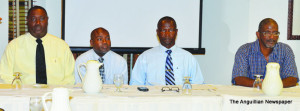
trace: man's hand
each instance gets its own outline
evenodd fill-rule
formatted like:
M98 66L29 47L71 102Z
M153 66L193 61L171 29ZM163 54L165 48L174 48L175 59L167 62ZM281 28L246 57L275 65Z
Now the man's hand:
M297 82L297 78L295 77L288 77L282 80L283 84L283 86L284 88L296 86Z
M247 77L240 76L235 78L234 79L236 83L236 85L244 86L249 87L253 87L253 84L255 80L251 79Z

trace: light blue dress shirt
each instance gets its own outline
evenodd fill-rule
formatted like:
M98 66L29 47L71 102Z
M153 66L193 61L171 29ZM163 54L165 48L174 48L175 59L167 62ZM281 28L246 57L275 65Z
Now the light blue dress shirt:
M130 85L166 85L165 76L165 68L167 53L164 51L168 50L168 49L161 45L158 46L150 49L142 53L138 58L136 62L132 72L130 81ZM191 77L190 79L190 83L193 84L203 84L204 80L201 72L200 67L197 61L192 54L176 46L174 46L170 48L172 51L171 55L173 64L173 66L175 81L176 85L182 85L184 82L184 77L187 76Z
M125 59L121 56L112 51L108 51L103 57L104 59L104 67L105 79L104 84L113 84L113 80L114 74L123 74L124 82L124 84L128 84L128 74L127 63ZM90 49L90 50L82 54L76 59L75 66L75 84L81 83L82 82L79 76L79 74L77 70L78 69L77 66L82 63L86 63L89 60L97 60L101 57L95 53L93 49ZM80 69L83 79L86 72L86 68L82 66Z

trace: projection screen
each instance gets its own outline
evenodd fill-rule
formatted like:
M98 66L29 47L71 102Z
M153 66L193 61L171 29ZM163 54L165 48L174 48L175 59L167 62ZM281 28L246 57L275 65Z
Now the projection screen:
M195 54L205 54L205 49L201 47L202 9L202 0L65 0L63 4L63 23L64 21L63 30L63 38L70 46L72 51L85 51L90 49L90 34L94 28L103 27L109 31L111 39L112 50L121 53L140 53L145 50L159 45L159 41L156 32L158 20L165 16L171 16L176 20L178 31L176 42L176 45L185 49Z

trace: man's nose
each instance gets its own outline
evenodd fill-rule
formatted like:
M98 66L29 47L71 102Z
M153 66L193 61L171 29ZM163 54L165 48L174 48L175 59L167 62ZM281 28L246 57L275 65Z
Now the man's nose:
M38 18L36 21L36 24L40 24L40 20Z
M103 39L103 43L107 43L107 40L105 39Z
M166 31L165 35L168 36L170 36L171 32L167 31Z
M275 37L278 37L273 34L271 34L269 38L272 39L277 38Z

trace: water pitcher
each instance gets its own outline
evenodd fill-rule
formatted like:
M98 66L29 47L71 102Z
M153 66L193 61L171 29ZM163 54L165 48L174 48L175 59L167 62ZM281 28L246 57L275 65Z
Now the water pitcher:
M266 72L265 77L262 84L262 89L265 94L269 96L276 96L280 95L281 92L283 88L283 84L280 76L280 66L279 64L274 62L271 62L267 64L266 68Z
M83 87L82 87L85 92L88 93L96 93L100 92L100 91L102 88L102 80L100 76L99 67L104 64L103 63L99 63L99 61L95 60L91 60L87 61L87 63L82 63L78 65L78 72L80 77L83 82ZM81 75L80 68L82 66L86 67L86 73L84 77L83 79L82 77L82 73Z
M50 111L71 111L71 109L69 101L69 90L66 88L55 88L54 87L53 92L50 92L46 93L42 96L42 100L43 106L45 111L49 111L48 107L47 106L45 100L47 99L45 99L47 95L52 94L52 103Z

